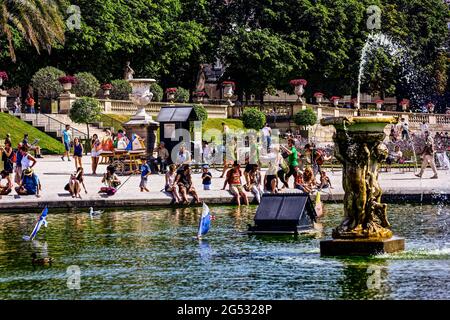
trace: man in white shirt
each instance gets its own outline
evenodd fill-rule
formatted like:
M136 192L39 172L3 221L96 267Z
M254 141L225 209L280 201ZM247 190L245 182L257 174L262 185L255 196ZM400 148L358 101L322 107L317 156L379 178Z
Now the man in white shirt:
M425 136L425 132L429 131L428 124L424 121L423 121L420 127L421 128L421 132L423 136Z
M265 141L267 145L267 152L270 153L271 143L271 138L272 130L269 125L267 122L262 130L263 136Z

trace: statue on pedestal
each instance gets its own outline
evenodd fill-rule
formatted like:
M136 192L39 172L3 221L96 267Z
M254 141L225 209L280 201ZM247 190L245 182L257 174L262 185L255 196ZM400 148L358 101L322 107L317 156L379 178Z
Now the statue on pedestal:
M131 67L130 65L130 61L127 61L126 64L124 71L124 78L125 80L129 80L133 79L133 76L135 72Z

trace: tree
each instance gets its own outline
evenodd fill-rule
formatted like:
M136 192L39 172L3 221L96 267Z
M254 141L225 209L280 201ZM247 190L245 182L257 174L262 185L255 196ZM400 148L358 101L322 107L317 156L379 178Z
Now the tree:
M310 108L309 108L302 110L295 114L294 117L294 121L296 125L306 127L311 126L316 124L317 120L317 116L315 112Z
M163 98L164 93L162 88L159 84L155 83L151 85L150 90L153 94L153 96L152 100L156 102L160 102Z
M103 111L100 105L96 99L89 97L83 97L76 100L73 104L69 112L69 116L72 121L76 123L85 123L87 126L87 133L89 139L89 123L95 122L100 120L100 117Z
M188 90L181 87L178 87L176 92L175 95L175 101L181 103L185 103L189 101L189 92Z
M132 89L130 84L127 80L114 80L111 82L112 86L111 93L110 95L111 99L120 100L129 100L129 94L133 93L132 92Z
M39 70L33 75L32 79L32 83L33 87L37 90L40 97L48 98L49 99L53 98L57 98L63 90L62 86L58 80L58 79L66 74L64 72L54 67L47 67Z
M266 118L265 114L258 109L256 108L245 108L242 116L242 120L245 127L245 128L259 130L263 128L266 122Z
M59 43L64 43L64 23L62 13L65 8L63 1L58 0L54 1L38 0L4 0L0 2L1 9L0 12L0 36L6 37L8 44L9 56L14 62L16 61L15 46L20 40L19 35L36 49L38 53L42 50L46 50L50 52L51 47Z
M204 123L208 118L208 114L206 108L202 105L194 105L193 109L195 114L196 114L196 119L197 117L198 121L202 121Z
M100 84L98 80L97 80L95 76L88 72L79 72L81 73L76 73L74 76L76 77L77 81L73 88L74 92L77 96L83 96L92 97L96 95L98 90L100 89Z

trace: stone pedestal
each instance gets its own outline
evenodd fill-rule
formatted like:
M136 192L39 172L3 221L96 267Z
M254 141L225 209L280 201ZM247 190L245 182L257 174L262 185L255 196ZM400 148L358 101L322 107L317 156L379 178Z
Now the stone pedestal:
M64 93L59 96L59 113L65 114L69 113L70 110L73 104L76 100L76 95L74 94L68 93Z
M142 121L141 119L137 119L133 117L127 122L123 124L123 126L127 133L127 136L131 139L132 135L135 134L141 137L145 142L148 157L152 155L155 148L156 140L156 132L159 126L159 124L151 119L146 121Z
M0 89L0 112L8 111L7 103L7 99L8 95L7 91Z
M405 250L405 243L404 238L397 237L393 237L389 239L335 239L325 240L320 242L320 248L321 256L363 256L397 252Z

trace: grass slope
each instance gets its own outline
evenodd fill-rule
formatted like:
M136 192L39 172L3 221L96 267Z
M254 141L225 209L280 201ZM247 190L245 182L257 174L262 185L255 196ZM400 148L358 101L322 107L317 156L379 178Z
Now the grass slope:
M7 133L11 133L11 138L14 148L17 147L17 144L22 141L25 133L29 133L29 140L31 144L36 138L40 140L39 145L42 149L44 154L60 154L64 152L64 147L61 142L42 132L30 125L24 122L17 118L6 113L0 113L0 139L3 140L5 139Z

